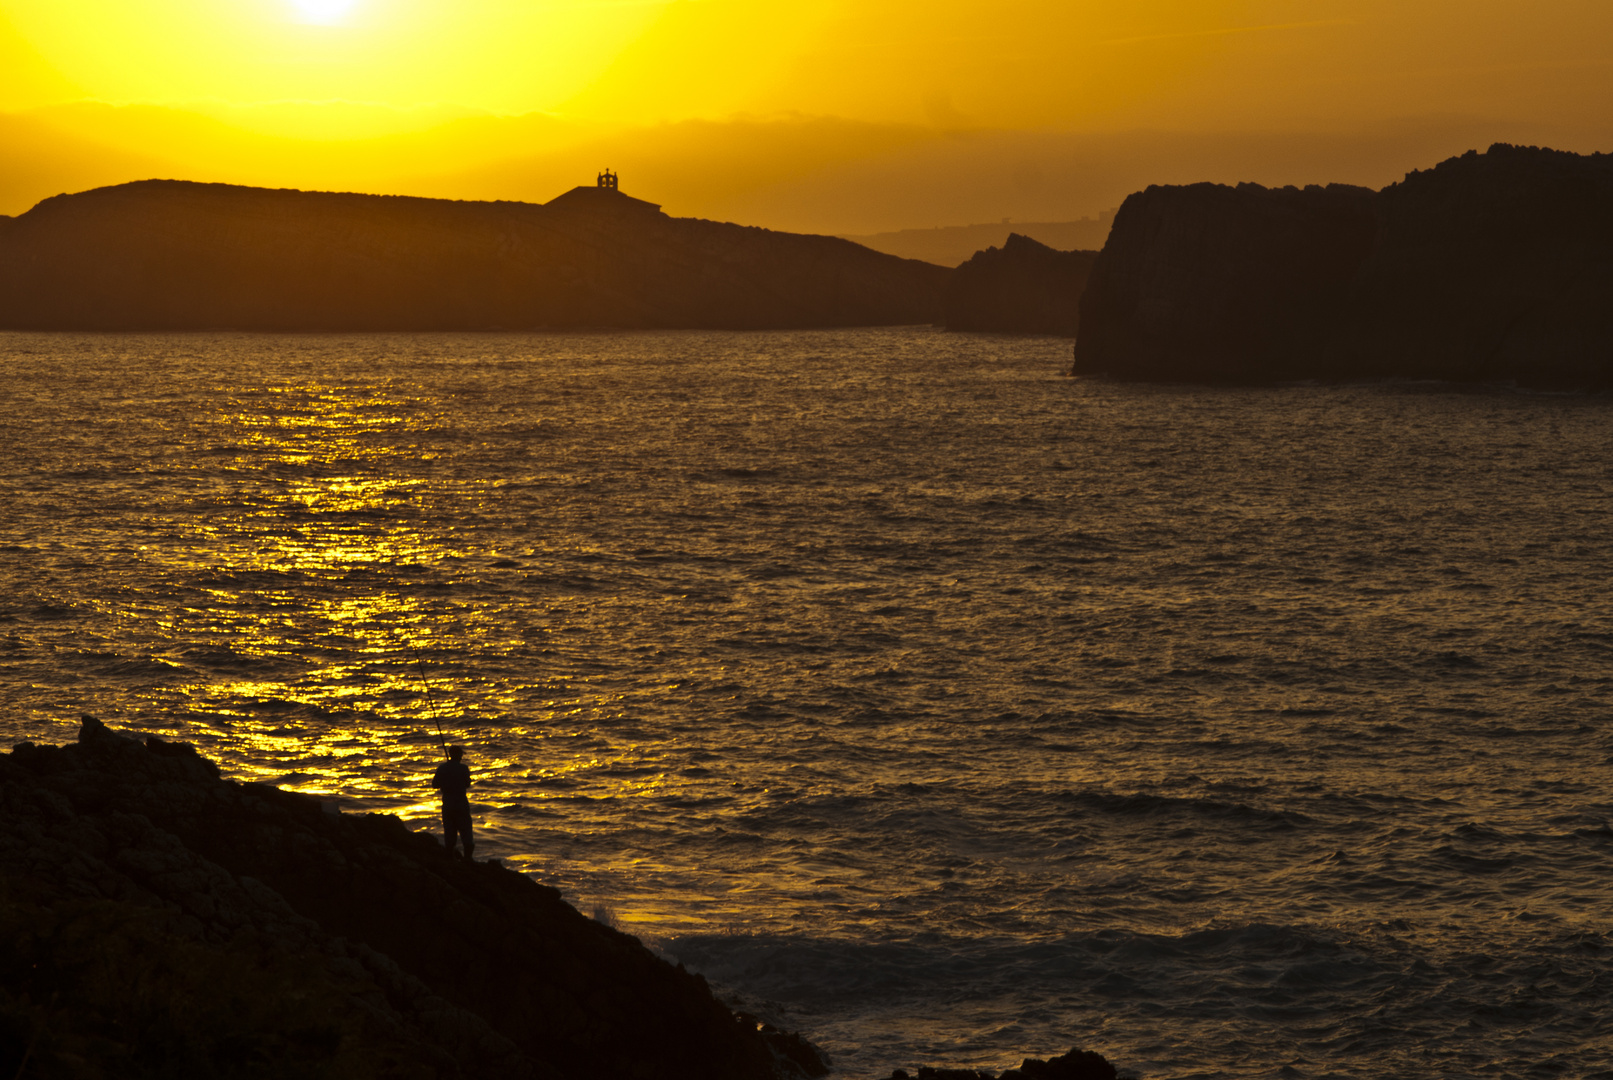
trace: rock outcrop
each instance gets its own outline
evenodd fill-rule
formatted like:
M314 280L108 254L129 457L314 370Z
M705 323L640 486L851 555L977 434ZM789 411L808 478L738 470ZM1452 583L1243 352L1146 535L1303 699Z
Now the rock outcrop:
M1008 1069L999 1074L981 1070L920 1067L917 1072L917 1080L1116 1080L1117 1071L1113 1065L1096 1052L1074 1048L1066 1054L1049 1059L1025 1059L1017 1069ZM905 1070L899 1069L893 1072L889 1080L914 1080Z
M1499 144L1414 173L1380 192L1340 186L1269 190L1256 185L1152 187L1125 200L1083 298L1074 372L1147 380L1225 381L1404 377L1469 381L1508 380L1536 386L1601 387L1613 383L1613 158Z
M1151 187L1125 200L1081 299L1082 319L1075 352L1075 371L1151 380L1282 378L1315 347L1317 330L1335 320L1358 269L1371 250L1378 228L1373 191L1339 186L1271 190L1255 185Z
M577 188L544 205L293 191L153 180L54 197L0 226L0 329L452 330L563 327L781 328L938 322L948 269L873 251L844 240L667 216L657 206L606 188Z
M947 329L1075 336L1079 323L1079 303L1098 253L1094 251L1058 251L1026 236L1011 233L1001 248L991 247L976 253L954 271L944 297L944 318Z
M825 1074L827 1068L808 1044L728 1011L700 978L653 955L638 940L579 915L552 890L493 863L469 863L391 816L327 814L318 800L259 784L228 782L187 744L126 739L87 717L76 746L20 745L0 761L0 801L8 828L0 832L0 1074L41 1078L296 1077L765 1080Z

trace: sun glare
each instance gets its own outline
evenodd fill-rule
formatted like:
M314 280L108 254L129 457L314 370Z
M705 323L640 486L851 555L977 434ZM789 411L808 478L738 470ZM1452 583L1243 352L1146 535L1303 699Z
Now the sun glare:
M299 21L312 24L329 25L338 23L345 19L356 6L358 0L291 0L291 5Z
M503 113L556 110L605 72L621 52L659 21L667 8L695 6L663 0L194 0L0 0L0 47L11 30L49 65L91 98L115 104L210 101L239 106L276 102L350 101L397 107L446 106ZM0 100L6 84L6 53L0 48Z

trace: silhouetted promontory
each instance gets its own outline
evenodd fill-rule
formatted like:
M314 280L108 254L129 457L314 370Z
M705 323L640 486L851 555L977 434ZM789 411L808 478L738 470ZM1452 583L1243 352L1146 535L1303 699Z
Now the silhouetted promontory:
M1079 303L1098 252L1092 251L1058 251L1027 236L1011 233L1001 248L991 247L976 253L954 271L944 297L944 323L949 330L1074 335L1079 324Z
M319 800L262 784L229 782L187 744L129 739L86 717L76 746L19 745L0 762L0 1029L0 1070L6 1076L97 1078L258 1077L681 1080L778 1080L826 1073L821 1057L800 1038L764 1027L717 1002L703 979L653 955L637 939L582 916L550 889L516 872L451 856L432 835L410 832L396 816L327 814Z
M607 187L579 187L544 205L281 190L154 180L49 198L17 218L0 221L0 327L19 329L445 330L561 327L780 328L932 323L938 321L948 269L876 252L845 240L668 216L656 206Z
M1249 184L1152 187L1125 200L1083 296L1074 371L1143 380L1241 381L1394 377L1572 387L1613 386L1613 157L1497 144L1484 153L1468 152L1379 191L1341 186L1271 189Z
M1031 1058L1025 1059L1018 1068L1004 1070L1000 1074L990 1070L919 1067L916 1080L1116 1080L1118 1070L1100 1054L1077 1047L1067 1053L1046 1060ZM905 1069L896 1069L888 1080L915 1080Z

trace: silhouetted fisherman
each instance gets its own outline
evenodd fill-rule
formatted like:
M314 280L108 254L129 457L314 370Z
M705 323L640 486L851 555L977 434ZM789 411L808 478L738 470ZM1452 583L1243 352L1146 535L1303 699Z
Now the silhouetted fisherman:
M451 760L441 763L437 768L431 781L432 786L440 791L442 800L442 814L446 848L451 852L455 849L456 838L462 838L465 858L470 858L474 850L471 817L467 794L471 781L469 768L461 761L464 751L461 746L453 746L448 749Z

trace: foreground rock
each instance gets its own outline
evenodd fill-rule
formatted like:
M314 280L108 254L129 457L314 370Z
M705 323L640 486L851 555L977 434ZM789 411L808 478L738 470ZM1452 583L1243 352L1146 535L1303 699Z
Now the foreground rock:
M1132 379L1222 381L1404 377L1466 381L1509 380L1533 386L1604 387L1613 384L1613 158L1497 144L1484 154L1471 152L1377 192L1340 186L1269 190L1256 185L1152 187L1125 200L1084 295L1074 371Z
M987 331L1075 336L1079 323L1079 303L1098 253L1094 251L1058 251L1027 236L1013 233L1001 248L991 247L978 252L954 271L943 300L946 329L965 331Z
M1074 1048L1066 1054L1048 1060L1026 1059L1019 1068L1006 1070L999 1074L975 1070L919 1068L916 1080L1116 1080L1117 1072L1114 1066L1097 1053ZM889 1080L913 1080L905 1070L896 1070Z
M227 782L187 745L123 738L87 717L77 746L19 746L0 761L0 802L8 827L0 835L0 1075L37 1078L296 1077L766 1080L823 1074L827 1069L810 1045L728 1011L700 979L655 957L634 938L580 916L552 890L494 864L467 863L390 815L327 815L317 800L262 785Z
M544 205L289 191L170 181L146 181L46 199L21 217L0 220L0 329L452 330L563 327L772 328L929 323L938 321L948 269L873 251L845 240L666 216L658 207L607 188L577 188Z

